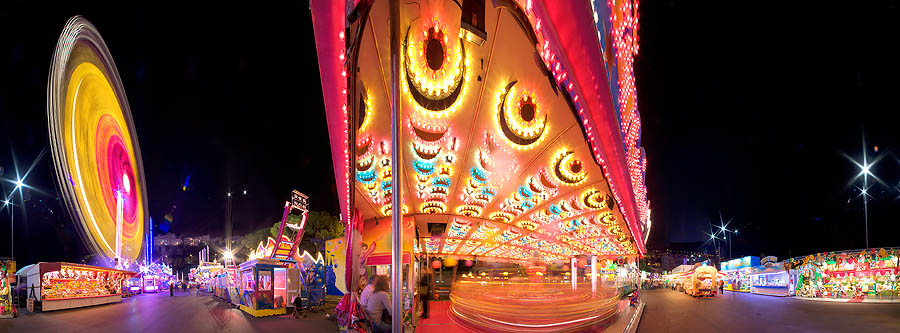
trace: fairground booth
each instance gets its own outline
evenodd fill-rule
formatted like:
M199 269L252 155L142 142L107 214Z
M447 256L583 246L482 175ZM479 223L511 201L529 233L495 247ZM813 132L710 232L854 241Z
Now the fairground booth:
M796 271L796 288L798 296L816 298L840 298L861 300L866 298L889 299L897 299L900 286L900 248L881 248L875 249L829 252L789 259L785 262Z
M417 325L420 312L415 285L422 274L433 274L449 288L449 301L442 303L456 322L474 329L535 330L573 330L607 324L618 316L620 297L641 282L634 261L644 254L651 223L644 177L647 162L640 144L640 126L633 64L638 48L638 1L337 1L313 0L311 4L320 71L342 217L345 223L344 282L348 293L360 289L360 280L374 274L390 276L395 329ZM512 309L501 314L488 309L500 307ZM539 298L538 305L522 303Z
M264 242L260 242L256 250L251 251L247 262L235 265L233 253L226 251L223 264L218 264L219 269L210 275L209 283L215 296L225 301L238 306L242 311L257 317L285 314L293 307L295 298L299 297L304 308L324 302L325 290L325 260L320 252L315 259L307 252L299 253L298 245L304 234L308 210L308 198L295 190L292 194L292 202L286 202L278 234L275 239L270 237ZM288 216L295 208L302 211L302 220L296 224L288 222Z
M168 289L173 277L173 273L171 267L163 263L154 263L148 266L144 266L140 267L140 283L143 293L154 293Z
M24 277L27 288L27 297L34 298L36 308L47 311L80 307L117 302L122 300L124 282L138 273L133 272L93 266L61 262L41 262L36 264L26 266L18 273L20 277Z
M795 287L794 283L796 275L791 269L782 262L777 262L777 257L769 256L761 259L759 266L754 266L749 274L750 293L774 296L794 296L795 292Z
M240 289L243 297L239 306L241 310L257 317L270 315L285 314L288 300L287 295L288 269L293 270L296 277L295 281L299 281L299 271L295 268L289 268L294 261L263 258L242 263L239 267ZM297 290L296 286L293 290Z
M755 266L760 266L760 261L759 257L753 256L747 256L740 258L734 259L720 263L720 273L725 275L723 279L724 285L724 290L742 292L750 292L750 274Z

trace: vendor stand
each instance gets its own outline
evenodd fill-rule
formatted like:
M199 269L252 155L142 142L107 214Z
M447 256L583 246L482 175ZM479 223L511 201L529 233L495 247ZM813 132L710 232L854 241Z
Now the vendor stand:
M189 277L198 284L198 289L205 289L208 293L213 291L214 278L225 272L224 266L222 264L210 262L202 262L197 267L191 269Z
M101 267L61 262L41 262L23 272L29 289L28 296L33 296L43 311L47 311L80 307L118 302L122 300L122 288L126 280L138 273Z
M735 259L725 262L720 263L721 273L725 275L724 282L724 290L740 292L750 292L750 274L752 271L752 267L759 266L760 264L760 258L755 256L746 256L746 257Z
M795 281L798 296L817 298L821 297L830 298L859 298L874 297L891 299L896 298L900 280L900 249L881 248L875 249L821 253L788 260L789 265L796 269L798 277Z
M784 267L783 263L769 263L754 268L750 275L751 288L751 293L775 296L792 296L794 293L794 288L792 282L792 273Z
M695 268L688 278L684 279L685 292L694 297L712 297L717 294L718 286L718 272L714 266L700 266Z

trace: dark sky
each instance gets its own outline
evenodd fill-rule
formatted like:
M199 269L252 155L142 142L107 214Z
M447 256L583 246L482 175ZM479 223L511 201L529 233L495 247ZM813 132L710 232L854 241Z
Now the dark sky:
M233 209L234 235L239 235L278 220L293 188L310 195L311 210L324 210L338 215L332 164L330 155L310 16L306 2L290 2L277 7L229 6L223 3L198 8L163 6L159 8L64 7L0 4L0 26L9 33L0 46L0 112L4 119L0 136L13 147L20 162L30 162L48 143L46 119L46 84L52 53L63 26L71 15L82 14L99 29L115 61L129 100L142 150L151 217L157 225L175 205L172 233L223 235L226 190L234 192ZM56 202L56 188L51 159L47 154L27 181L50 195L32 194L33 198L53 203L36 202L40 207L28 207L27 223L21 215L16 216L16 255L25 261L74 260L69 253L55 250L56 244L80 251L81 246L68 219ZM8 146L0 147L0 165L12 170ZM0 237L0 255L9 253L8 237ZM0 214L0 230L8 230L8 215ZM48 242L53 250L40 250L36 242ZM190 188L186 193L181 188L188 175ZM52 209L56 214L39 215Z
M636 64L640 108L643 119L642 143L649 156L647 181L654 222L648 247L659 248L675 242L704 240L708 224L721 213L743 229L733 245L734 256L768 254L782 256L864 247L863 210L858 190L847 184L858 171L841 153L861 160L863 132L870 157L881 158L872 170L885 184L874 184L869 209L870 246L899 246L900 168L897 127L898 53L895 45L900 23L895 3L856 4L850 1L839 6L687 1L641 1L641 48ZM294 188L311 195L311 209L338 213L311 23L307 4L303 1L262 7L249 3L190 7L163 5L140 8L89 6L58 6L11 3L0 4L0 27L6 32L0 47L0 135L14 151L21 167L47 147L46 86L51 54L67 18L82 13L97 26L118 66L136 123L144 161L151 215L157 224L175 205L172 231L181 234L222 234L225 192L230 188L237 195L234 204L235 235L278 219L283 202ZM45 155L27 181L46 193L28 191L27 216L16 214L16 253L21 262L76 260L83 247L57 201L50 157ZM9 172L12 167L9 147L0 147L0 164ZM9 240L0 236L0 255L8 254ZM8 213L0 216L0 230L8 229ZM189 192L180 190L187 175L191 177Z
M647 180L655 228L650 235L650 247L665 246L667 241L709 240L700 230L707 230L709 221L718 221L718 211L746 230L732 243L734 256L765 254L783 256L865 247L864 214L859 192L847 184L859 171L842 153L861 160L863 132L867 139L869 157L882 158L872 169L887 185L875 185L869 207L869 246L899 246L900 223L898 140L898 58L896 34L900 29L897 2L843 2L840 7L811 2L804 4L715 1L642 1L640 5L640 54L636 63L639 101L643 122L643 143L649 156Z

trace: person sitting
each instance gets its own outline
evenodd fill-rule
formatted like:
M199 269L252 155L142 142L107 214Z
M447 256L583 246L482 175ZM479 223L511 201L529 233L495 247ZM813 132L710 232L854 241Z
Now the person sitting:
M387 311L388 315L393 316L389 292L389 286L388 277L379 275L376 278L374 282L373 292L367 298L365 304L365 308L375 330L379 332L390 332L392 327L390 323L383 319L383 312Z
M369 276L367 285L365 286L360 294L359 303L365 310L367 302L368 299L371 295L374 289L374 283L377 276L373 274L373 275Z

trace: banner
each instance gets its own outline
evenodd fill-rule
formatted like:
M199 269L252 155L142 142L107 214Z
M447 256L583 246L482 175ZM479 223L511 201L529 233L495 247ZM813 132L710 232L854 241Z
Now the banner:
M346 247L344 237L327 240L325 243L326 252L325 259L326 293L329 295L343 295L348 292L345 277Z

